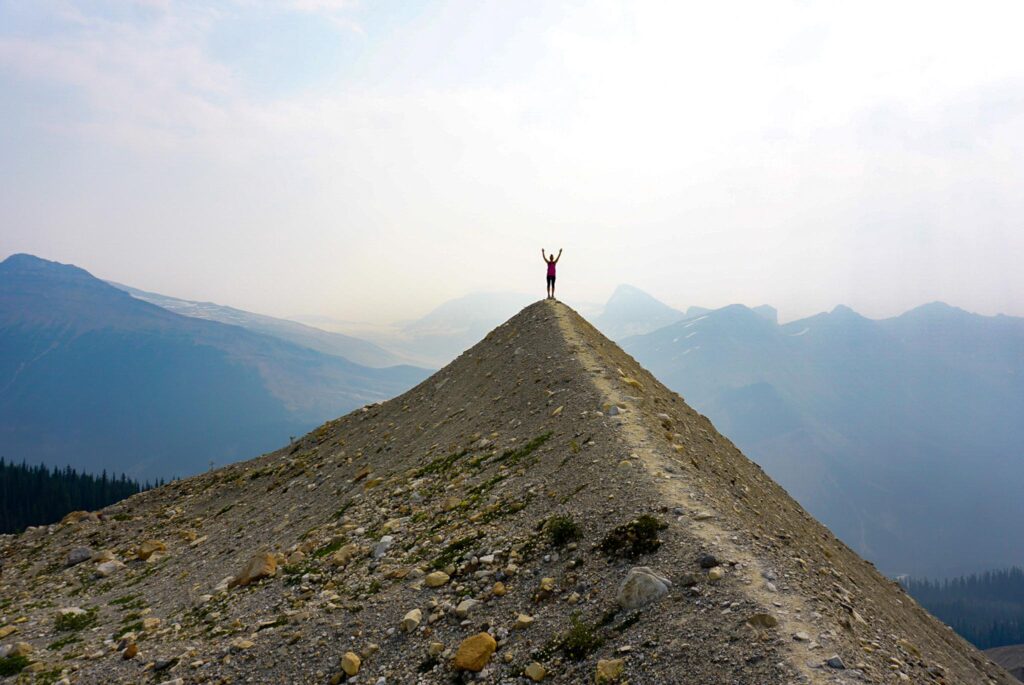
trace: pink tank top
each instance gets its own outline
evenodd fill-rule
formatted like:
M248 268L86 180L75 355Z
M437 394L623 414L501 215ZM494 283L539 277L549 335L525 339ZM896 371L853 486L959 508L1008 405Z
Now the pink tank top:
M555 262L549 261L547 264L547 276L556 276L556 266Z

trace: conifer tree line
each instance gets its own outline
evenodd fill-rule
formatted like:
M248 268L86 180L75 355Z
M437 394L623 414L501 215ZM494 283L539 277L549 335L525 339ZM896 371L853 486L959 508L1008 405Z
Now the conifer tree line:
M981 649L1024 643L1024 569L1014 567L1008 569L992 571L938 581L934 580L908 578L901 581L909 594L925 608L956 631L959 635Z
M108 476L105 470L99 476L78 472L69 466L62 469L11 463L0 457L0 533L17 533L29 526L51 524L59 521L69 512L79 510L95 511L153 486L148 481L144 484L128 478L123 473L118 477Z

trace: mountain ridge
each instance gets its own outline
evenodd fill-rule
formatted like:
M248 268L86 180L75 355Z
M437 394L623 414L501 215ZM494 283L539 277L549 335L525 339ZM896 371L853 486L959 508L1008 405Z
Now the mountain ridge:
M821 526L701 416L567 306L545 300L529 306L410 392L330 421L285 449L132 497L95 515L71 516L65 524L0 538L6 564L0 583L0 625L12 625L44 668L71 669L79 681L137 682L156 670L158 678L259 679L269 682L318 682L350 676L393 683L442 683L467 670L486 682L514 682L526 671L533 680L665 683L990 683L1009 684L1012 678L936 621ZM74 641L60 640L55 607L85 620ZM70 551L85 544L94 555L68 566ZM124 563L96 580L101 564Z

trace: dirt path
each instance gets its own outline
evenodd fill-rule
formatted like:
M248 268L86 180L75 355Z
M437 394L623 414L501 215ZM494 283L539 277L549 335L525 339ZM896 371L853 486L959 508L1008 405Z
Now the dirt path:
M567 344L576 354L591 380L607 404L624 408L621 414L620 434L626 444L659 486L665 503L691 509L699 490L685 478L686 471L672 464L679 461L673 457L666 457L652 447L654 437L645 423L645 413L638 410L637 399L623 394L610 379L623 376L621 370L606 368L574 325L567 309L555 301L552 306ZM778 619L778 630L781 635L791 636L801 633L813 637L820 629L807 619L812 613L800 596L772 590L772 570L747 549L732 542L735 533L722 525L723 517L702 499L699 521L680 517L691 533L708 544L709 548L720 550L722 557L737 562L735 573L741 574L739 587L746 596ZM821 653L812 653L808 648L809 642L794 640L785 643L789 663L811 683L822 684L829 682L822 670L809 667L808 662L821 661Z

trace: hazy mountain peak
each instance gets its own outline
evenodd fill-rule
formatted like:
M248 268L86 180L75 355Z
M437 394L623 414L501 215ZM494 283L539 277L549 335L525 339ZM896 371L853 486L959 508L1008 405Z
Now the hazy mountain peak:
M609 337L617 339L649 332L685 318L685 314L665 304L643 290L627 284L619 284L609 299L603 311L595 320L596 325Z

